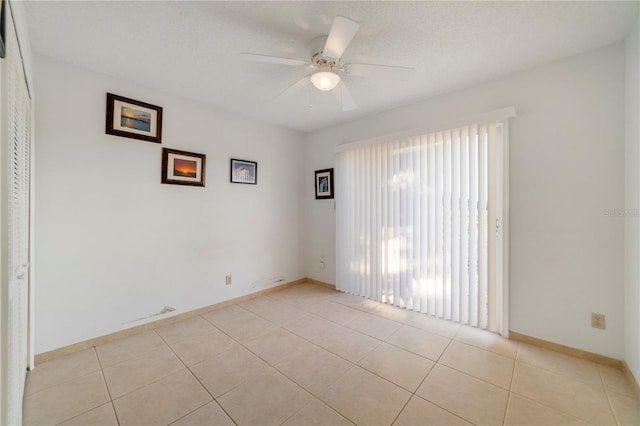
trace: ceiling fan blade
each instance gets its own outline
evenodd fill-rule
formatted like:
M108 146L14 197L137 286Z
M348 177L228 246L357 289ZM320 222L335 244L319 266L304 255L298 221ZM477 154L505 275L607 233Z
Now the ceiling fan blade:
M241 59L249 61L267 63L296 66L307 65L310 64L306 61L295 59L286 58L264 55L249 53L240 53Z
M274 97L272 101L280 98L284 98L289 97L310 84L309 76L305 76L290 86L282 92Z
M323 54L329 58L340 59L356 34L360 27L360 24L345 17L337 16L334 21L323 50Z
M334 95L339 102L341 103L343 111L348 111L353 110L357 108L357 106L351 95L344 82L341 82L341 86L333 90Z
M410 78L415 74L415 68L394 66L367 64L345 64L346 71L349 75L396 80L402 80Z

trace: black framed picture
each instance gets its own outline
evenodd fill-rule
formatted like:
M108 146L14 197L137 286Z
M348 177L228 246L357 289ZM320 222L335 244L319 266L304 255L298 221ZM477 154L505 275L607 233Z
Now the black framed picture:
M253 184L257 184L257 162L250 161L237 159L230 159L230 183Z
M6 58L6 27L5 23L6 17L5 19L7 5L6 4L6 0L0 0L0 58Z
M116 95L107 92L106 133L118 136L142 140L157 143L161 143L162 122L162 107L157 106Z
M320 170L315 171L315 199L333 199L334 195L333 168Z
M205 186L205 177L206 155L172 149L163 148L162 163L162 176L161 183L166 184L170 184L196 186Z

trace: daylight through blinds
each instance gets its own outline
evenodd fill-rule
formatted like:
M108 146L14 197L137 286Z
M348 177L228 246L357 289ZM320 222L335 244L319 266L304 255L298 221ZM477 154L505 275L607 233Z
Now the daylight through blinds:
M496 145L502 138L502 123L491 122L351 149L336 154L337 256L337 289L413 310L494 331L498 331L497 294L490 269L490 249L495 245L489 240L490 218L495 222L495 174L490 171L496 167L493 159Z

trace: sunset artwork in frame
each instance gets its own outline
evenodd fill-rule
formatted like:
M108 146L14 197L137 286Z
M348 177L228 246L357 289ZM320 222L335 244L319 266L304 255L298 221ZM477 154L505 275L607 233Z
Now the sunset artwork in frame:
M162 176L161 183L166 184L170 184L196 186L205 186L205 175L206 155L166 148L163 148L162 161Z

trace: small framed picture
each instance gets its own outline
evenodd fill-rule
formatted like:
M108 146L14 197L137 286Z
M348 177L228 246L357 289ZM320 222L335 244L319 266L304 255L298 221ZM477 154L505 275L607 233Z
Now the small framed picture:
M161 143L162 122L162 107L156 106L109 93L107 94L106 133L118 136L142 140L157 143Z
M162 176L161 183L166 184L171 184L195 186L205 186L205 171L206 155L172 149L163 148L162 163Z
M333 169L332 167L331 169L327 169L319 170L315 171L315 199L334 199Z
M253 184L257 184L257 162L235 159L230 159L230 183Z
M6 9L6 0L1 0L0 3L0 58L6 58L6 50L5 46L6 40L5 34L6 35L5 23L6 17L5 19Z

